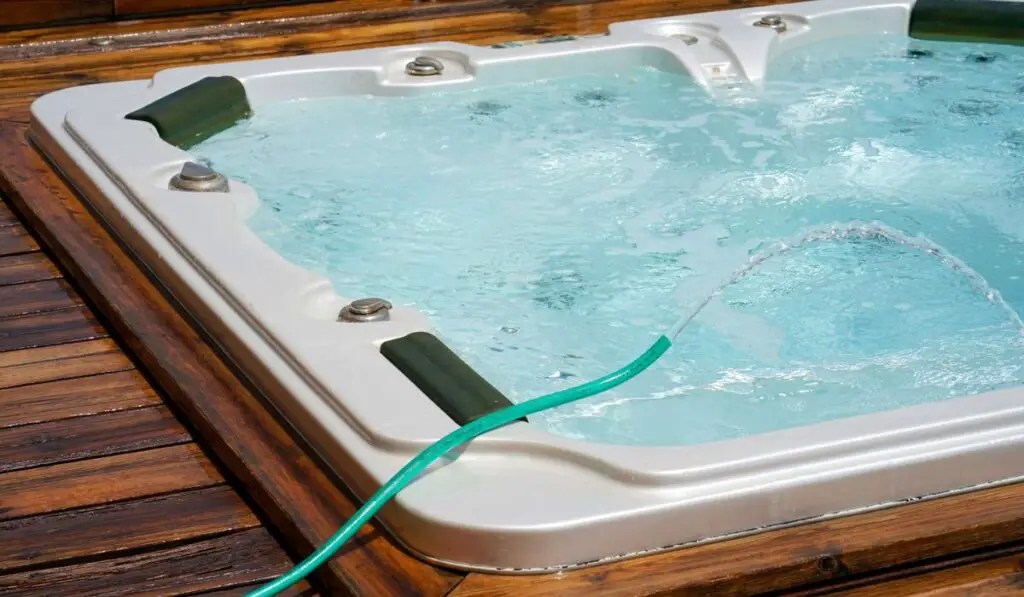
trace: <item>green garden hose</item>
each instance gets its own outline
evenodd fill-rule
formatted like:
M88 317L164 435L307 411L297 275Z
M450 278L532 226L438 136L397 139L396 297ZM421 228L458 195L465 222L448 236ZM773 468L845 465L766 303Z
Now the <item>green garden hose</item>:
M621 369L586 383L564 390L552 393L499 410L472 421L450 433L421 452L401 469L371 497L362 506L330 539L288 573L252 592L246 597L268 597L276 595L300 581L333 556L394 496L437 460L456 448L487 432L497 429L527 416L599 394L623 383L636 376L651 366L670 348L672 341L663 334L639 357Z

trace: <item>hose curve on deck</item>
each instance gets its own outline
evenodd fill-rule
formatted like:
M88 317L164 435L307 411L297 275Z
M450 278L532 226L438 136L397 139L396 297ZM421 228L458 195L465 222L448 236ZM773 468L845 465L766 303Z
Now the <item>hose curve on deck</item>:
M330 539L288 573L254 591L248 593L246 597L268 597L276 595L303 579L328 560L355 535L359 528L366 523L393 497L412 482L432 464L456 448L481 435L533 414L596 395L620 385L643 372L656 362L671 347L672 341L663 334L638 358L614 372L583 384L526 401L489 414L472 421L450 433L421 452L401 469L371 497L362 506Z

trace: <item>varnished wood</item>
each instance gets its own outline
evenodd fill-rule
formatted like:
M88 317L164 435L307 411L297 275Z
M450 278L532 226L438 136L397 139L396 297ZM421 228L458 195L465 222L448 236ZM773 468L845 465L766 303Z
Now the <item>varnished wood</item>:
M242 382L140 269L25 141L23 126L0 124L0 191L7 194L73 276L79 287L114 325L120 337L208 443L221 461L242 481L254 500L289 540L297 553L307 553L327 539L355 510L354 503L303 448L275 416ZM345 550L326 567L320 578L338 594L367 595L444 595L461 577L408 557L379 530L367 524L352 543L360 548ZM137 411L102 416L137 416Z
M38 596L71 595L78 597L112 597L125 595L155 597L199 594L206 591L267 580L279 575L291 565L267 531L261 528L247 530L179 546L106 560L0 576L0 595ZM302 590L291 594L309 596L316 594L304 584Z
M254 586L240 587L226 590L209 592L200 594L204 597L242 597L246 595L251 591L259 587L259 585L252 585ZM307 597L314 594L309 588L300 584L281 593L282 597Z
M21 253L25 253L39 250L38 246L23 226L15 224L15 225L0 227L0 257Z
M114 0L114 13L120 17L147 15L166 13L186 13L199 12L223 9L234 9L273 4L296 4L307 3L311 0Z
M68 417L56 413L79 412L90 399L82 395L82 391L91 390L100 394L125 388L102 385L106 379L78 382L59 386L35 384L122 371L132 368L132 363L109 338L75 343L5 352L0 352L0 406L7 406L6 412L0 412L0 427ZM40 412L55 413L52 418L36 419ZM135 388L141 392L148 390L148 386L141 382L142 387Z
M0 521L156 495L185 491L223 484L225 480L196 445L185 444L25 470L0 475Z
M74 377L46 383L37 383L0 390L0 427L9 427L154 406L161 404L161 400L137 371L124 370L108 374L92 373L87 377ZM30 370L39 377L49 376L50 372L48 364L36 364ZM119 353L113 361L115 365L125 356Z
M17 216L13 213L10 210L1 200L0 203L0 227L5 227L14 225L18 223Z
M159 397L89 312L78 295L32 239L5 202L0 202L0 229L5 229L0 271L0 341L0 360L0 471L0 504L0 539L8 548L8 565L31 565L32 572L0 576L0 594L62 594L67 586L78 585L70 594L124 594L128 590L150 586L153 594L201 591L261 581L280 574L292 561L265 531L257 529L260 539L255 544L226 537L213 544L191 543L156 554L110 559L107 555L132 546L137 539L112 532L111 526L132 528L131 514L139 510L98 509L93 507L165 494L164 498L193 490L223 485L226 480L163 407ZM147 534L159 523L175 531L175 536L155 535L153 546L207 535L208 521L184 514L178 519L154 517ZM65 556L86 562L55 569L38 568L63 561ZM37 542L23 540L24 528L43 530ZM90 534L119 542L114 547L93 539ZM255 520L247 506L237 514ZM25 116L14 116L12 122L27 122ZM74 311L51 317L52 311ZM32 551L50 553L42 559Z
M315 27L340 27L360 22L383 21L390 19L426 19L471 12L480 12L519 4L526 10L548 2L511 2L499 0L331 0L299 5L294 3L241 10L229 10L193 15L186 19L175 16L114 23L93 23L86 25L25 29L0 34L0 60L59 55L74 52L95 52L110 51L103 48L80 43L84 38L99 37L114 39L114 48L123 48L130 44L157 45L185 41L190 36L249 37L306 30ZM60 51L47 50L46 46L59 46ZM228 30L241 30L234 34Z
M927 597L962 597L966 596L1001 597L1019 597L1024 591L1024 579L1020 573L978 581L970 584L944 587L927 593Z
M0 472L0 511L0 594L37 595L191 594L267 581L287 569L293 562L222 475L163 404L159 396L93 316L71 284L40 249L5 202L0 202L0 385ZM11 101L0 98L0 121L27 124L25 111L10 113ZM304 594L315 594L304 582ZM143 554L119 556L140 550Z
M16 98L5 98L0 95L0 120L12 122L19 122L23 124L28 124L31 118L24 111L20 109L23 104L23 100ZM0 205L3 205L1 200Z
M9 428L0 430L0 473L45 465L97 457L189 442L191 437L170 412L161 406L111 413Z
M107 555L218 535L259 526L259 521L231 488L223 486L209 488L7 521L0 524L0 571L12 571L43 566L102 554ZM177 520L188 524L173 524ZM74 541L60 541L66 537Z
M81 307L55 312L36 314L0 319L0 352L51 346L67 343L83 341L107 337L108 333L99 323L87 308Z
M113 0L0 0L0 28L30 25L38 25L52 22L69 21L109 18L113 16Z
M82 299L61 280L34 282L11 286L0 286L0 318L74 308L82 305Z
M1024 593L1024 547L1022 551L1014 554L963 566L949 567L924 574L907 576L891 582L881 583L873 583L853 589L829 593L838 597L907 597L911 596L948 597L971 595L984 596L1014 595L1018 597Z
M1003 546L935 559L918 566L892 568L876 574L849 577L838 582L810 586L784 593L789 597L819 597L825 595L842 595L850 597L890 594L897 595L912 595L929 594L936 589L970 586L978 582L1001 578L1014 572L1013 566L1018 563L1024 571L1024 542L1015 542Z
M44 255L39 252L5 257L0 257L0 285L25 283L59 278L61 274L50 260Z

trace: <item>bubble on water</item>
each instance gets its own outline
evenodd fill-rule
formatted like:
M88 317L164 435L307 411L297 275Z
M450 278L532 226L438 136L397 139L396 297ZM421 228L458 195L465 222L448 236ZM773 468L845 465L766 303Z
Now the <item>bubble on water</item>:
M556 371L546 377L549 379L567 379L572 378L577 376L572 373L564 371Z
M906 56L911 59L916 59L929 58L934 57L934 52L927 50L915 48L907 49Z
M994 62L1001 56L996 53L992 53L988 52L984 53L979 52L970 54L966 57L966 61L977 64L986 64Z

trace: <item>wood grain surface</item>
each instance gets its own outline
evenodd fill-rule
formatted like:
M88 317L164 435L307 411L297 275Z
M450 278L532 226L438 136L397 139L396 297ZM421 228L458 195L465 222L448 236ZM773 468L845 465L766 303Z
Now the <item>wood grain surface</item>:
M0 227L0 257L22 253L37 251L39 247L24 227L18 224Z
M113 17L113 0L0 0L0 28L7 28L21 26L36 26L52 22L109 19Z
M0 414L0 421L35 422L23 418L32 416L35 406L32 395L48 399L51 409L80 409L85 404L76 404L71 401L80 394L79 383L91 385L96 381L71 382L74 388L67 388L69 384L57 385L33 385L42 383L123 371L132 368L131 362L114 341L105 338L37 348L0 352L0 403L6 402L19 408ZM15 390L10 388L26 385L32 386ZM92 388L107 390L103 386ZM85 402L91 399L83 396Z
M230 487L219 486L210 488L171 494L0 522L0 571L11 571L48 565L92 556L131 552L150 547L214 536L259 526L259 520ZM58 541L62 537L73 537L75 541ZM188 524L173 524L177 520L188 521Z
M277 4L300 4L313 2L317 0L113 0L114 6L114 14L119 17L126 17L170 13L191 13L215 10L247 8Z
M40 466L190 442L192 438L169 410L162 406L101 414L9 428L0 430L0 473Z
M16 215L10 210L8 206L1 202L0 203L0 228L5 227L12 226L19 223Z
M99 323L87 308L83 307L47 313L36 314L0 319L0 353L8 351L45 347L106 337L108 333Z
M227 588L237 586L252 588L251 584L272 579L288 569L292 563L281 551L275 540L264 528L252 528L244 531L142 553L118 557L98 562L79 563L0 576L0 595L39 596L70 595L85 597L110 597L127 595L154 597L167 597L179 595L209 594L213 591L225 590L233 594L242 594ZM315 595L309 586L304 584L290 595Z
M55 279L62 276L55 265L44 255L40 251L31 253L4 257L0 257L0 286Z
M224 479L217 469L193 443L96 458L9 473L3 477L4 484L0 488L0 521L17 518L162 494L166 494L223 484Z
M0 201L0 229L6 250L0 261L0 438L0 595L174 595L226 590L269 580L288 568L293 561L237 492L231 479L207 455L89 309L74 286L39 247L6 202ZM296 592L316 594L307 583Z
M66 283L60 280L34 282L13 286L0 287L0 319L7 317L32 314L50 311L68 309L81 306L82 300Z
M14 381L14 387L0 390L0 428L156 406L163 403L139 372L131 370L131 365L123 353L116 351L76 358L36 362L17 367L0 368L4 381ZM58 381L47 381L58 376Z

